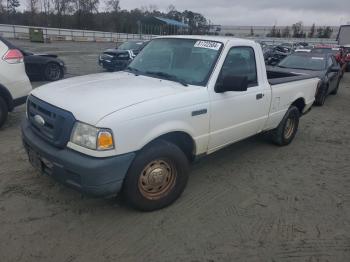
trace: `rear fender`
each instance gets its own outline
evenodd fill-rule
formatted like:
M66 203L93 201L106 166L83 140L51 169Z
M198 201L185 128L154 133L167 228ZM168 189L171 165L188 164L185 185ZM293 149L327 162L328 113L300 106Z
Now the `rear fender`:
M2 85L0 83L0 96L4 98L6 102L8 107L8 111L10 111L10 112L14 109L14 105L12 96L8 89Z

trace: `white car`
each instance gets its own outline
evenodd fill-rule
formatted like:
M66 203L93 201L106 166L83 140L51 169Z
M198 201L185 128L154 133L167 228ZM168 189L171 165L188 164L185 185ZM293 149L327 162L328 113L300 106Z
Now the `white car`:
M4 124L7 118L9 112L11 112L15 107L25 103L27 96L32 89L30 82L26 74L23 59L22 53L6 40L0 37L0 127Z
M314 101L319 79L308 76L299 76L283 72L266 72L262 50L259 44L249 40L204 36L172 36L158 38L151 41L131 63L125 71L82 76L53 83L34 89L28 99L27 118L22 127L23 140L31 163L42 172L82 192L100 196L116 195L120 190L130 206L143 210L155 210L169 205L181 195L188 179L189 163L195 159L212 153L235 142L262 132L269 132L274 142L279 145L288 145L296 135L300 116L309 111Z

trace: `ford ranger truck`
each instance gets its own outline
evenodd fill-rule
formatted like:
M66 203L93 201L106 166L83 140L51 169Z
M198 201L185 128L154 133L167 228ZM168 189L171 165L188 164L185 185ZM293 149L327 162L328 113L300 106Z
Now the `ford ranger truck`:
M309 111L314 101L319 79L282 72L267 72L261 47L253 41L232 38L201 36L173 36L156 38L148 44L123 72L102 73L72 78L45 85L32 91L27 101L27 117L22 126L23 141L31 163L41 172L81 192L97 196L113 196L120 192L127 203L136 209L148 211L164 208L176 200L184 190L189 176L189 165L196 158L207 155L236 142L263 132L268 132L273 142L281 146L289 145L296 135L300 116Z

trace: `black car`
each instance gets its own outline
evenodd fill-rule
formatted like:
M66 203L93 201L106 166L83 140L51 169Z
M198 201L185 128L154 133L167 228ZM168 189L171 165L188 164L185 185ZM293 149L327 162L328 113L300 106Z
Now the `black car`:
M334 56L330 54L304 53L295 53L287 57L277 64L278 71L284 71L290 73L294 73L298 74L305 75L305 74L315 76L320 78L321 80L319 84L315 98L315 104L321 106L323 105L328 94L337 94L341 77L341 69ZM273 68L268 69L273 71Z
M100 55L98 63L105 69L109 71L117 71L124 70L134 58L146 45L150 41L144 41L142 40L136 41L132 40L134 41L129 41L125 42L121 45L115 49L107 49Z
M30 80L40 80L55 81L59 80L63 78L66 71L65 63L54 54L36 54L19 49L22 53L24 57L24 60L26 72Z
M263 52L266 65L270 65L272 66L276 65L283 59L292 53L292 49L286 46L278 45L276 46L268 46L263 49Z

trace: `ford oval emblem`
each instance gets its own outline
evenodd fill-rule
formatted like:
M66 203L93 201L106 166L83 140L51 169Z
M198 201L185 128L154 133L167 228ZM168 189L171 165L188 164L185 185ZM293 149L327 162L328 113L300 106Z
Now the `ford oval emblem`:
M43 126L45 125L45 121L43 117L39 115L35 115L34 118L34 120L38 125Z

